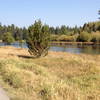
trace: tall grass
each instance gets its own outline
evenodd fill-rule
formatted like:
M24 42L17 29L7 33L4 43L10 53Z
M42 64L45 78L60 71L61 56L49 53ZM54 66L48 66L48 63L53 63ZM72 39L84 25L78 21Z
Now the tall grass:
M98 55L93 55L95 56L82 54L81 55L77 55L68 53L64 53L60 52L59 53L55 52L49 52L49 55L46 57L37 59L25 58L20 58L16 56L8 57L6 55L6 59L3 57L0 58L0 84L7 90L11 100L100 100L100 56Z

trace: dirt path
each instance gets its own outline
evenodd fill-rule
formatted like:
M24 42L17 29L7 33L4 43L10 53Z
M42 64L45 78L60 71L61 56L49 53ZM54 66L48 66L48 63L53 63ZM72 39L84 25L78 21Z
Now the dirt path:
M10 100L8 96L6 94L4 90L0 87L0 100Z

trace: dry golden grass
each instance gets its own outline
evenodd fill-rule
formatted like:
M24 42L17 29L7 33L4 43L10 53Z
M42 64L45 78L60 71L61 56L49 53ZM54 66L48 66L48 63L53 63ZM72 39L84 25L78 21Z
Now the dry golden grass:
M11 100L100 100L100 55L94 55L76 54L57 52L49 52L48 56L44 57L45 58L32 59L27 50L28 49L23 49L11 47L1 47L0 50L0 83L8 93L11 98Z

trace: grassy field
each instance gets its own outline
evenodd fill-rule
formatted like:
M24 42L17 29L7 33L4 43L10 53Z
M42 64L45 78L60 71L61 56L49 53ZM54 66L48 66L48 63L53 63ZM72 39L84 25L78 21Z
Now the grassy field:
M95 55L75 54L59 52L49 52L48 56L44 57L45 58L32 59L27 50L28 49L23 49L11 47L0 47L0 84L7 92L11 99L12 100L100 100L100 55Z

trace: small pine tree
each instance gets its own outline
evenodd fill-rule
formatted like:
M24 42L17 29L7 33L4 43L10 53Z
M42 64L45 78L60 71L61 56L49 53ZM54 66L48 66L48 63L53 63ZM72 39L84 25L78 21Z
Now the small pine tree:
M42 23L39 19L37 22L36 20L33 26L32 24L31 28L30 26L28 30L29 30L28 38L27 38L26 42L29 49L29 51L28 49L29 53L35 57L47 56L46 55L48 54L49 44L50 37L49 32L49 26L45 25L42 25Z
M9 32L5 33L4 32L3 38L3 42L7 45L9 45L14 42L14 39L11 33Z

